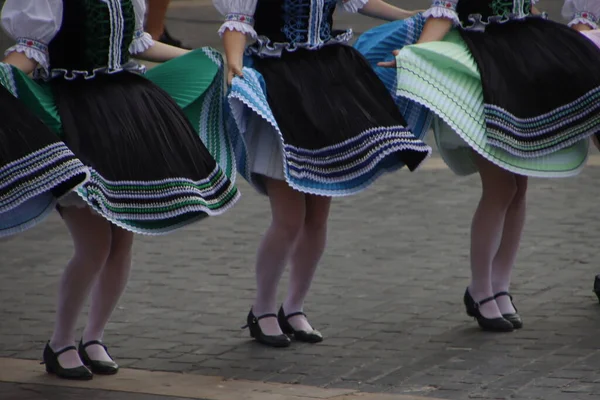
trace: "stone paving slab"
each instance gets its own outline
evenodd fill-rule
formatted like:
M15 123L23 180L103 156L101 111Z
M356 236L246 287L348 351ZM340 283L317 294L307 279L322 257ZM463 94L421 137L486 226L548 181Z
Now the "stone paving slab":
M274 383L253 382L246 380L226 380L221 377L215 377L163 372L123 369L115 376L95 376L93 380L84 382L60 380L41 372L36 361L32 361L0 358L3 368L0 372L0 399L22 400L23 396L32 400L50 397L61 399L88 397L92 400L110 398L120 400L133 400L145 398L152 400L164 399L227 400L235 399L256 400L436 400L409 395L361 393L355 390L343 389L325 389L300 385L289 385Z

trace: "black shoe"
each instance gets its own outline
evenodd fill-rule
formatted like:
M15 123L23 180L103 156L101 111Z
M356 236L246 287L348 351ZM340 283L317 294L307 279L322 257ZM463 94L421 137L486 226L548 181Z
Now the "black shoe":
M594 284L594 288L593 290L597 297L600 303L600 275L598 275L595 277Z
M510 332L514 330L513 324L509 321L502 317L489 319L484 317L479 310L479 307L487 302L494 301L494 297L489 297L477 302L471 296L467 287L464 297L464 303L466 307L467 316L468 315L475 318L482 330L498 332Z
M266 335L263 333L258 321L265 318L277 318L277 314L265 314L258 317L254 316L253 312L251 309L247 318L247 325L243 326L242 329L249 328L250 333L251 337L258 341L258 342L271 347L275 347L279 348L283 347L287 347L292 343L288 336L284 334L278 335Z
M503 291L505 292L500 292L494 295L494 299L495 299L502 296L507 296L510 298L513 308L515 308L515 313L507 314L502 314L503 318L507 320L512 323L514 329L520 329L523 327L523 323L521 318L512 300L513 300L512 296L507 292Z
M184 46L180 40L173 38L165 27L165 28L162 34L158 40L159 42L187 50L191 50L191 48Z
M318 343L323 341L323 336L319 331L315 330L309 331L295 330L289 322L289 319L295 316L301 315L307 317L303 312L295 312L287 315L286 316L282 305L278 313L278 322L283 332L288 335L293 335L296 340L309 343Z
M86 348L91 345L98 345L102 346L112 360L112 358L108 352L106 346L101 342L97 340L92 340L84 344L80 340L78 351L80 357L84 364L89 367L94 374L103 375L113 375L117 373L119 369L118 364L113 361L105 361L93 360L89 357L87 353Z
M45 364L46 371L50 374L55 374L60 378L72 380L89 380L93 379L93 374L87 367L83 366L72 368L63 368L58 361L58 357L65 352L72 350L77 350L75 346L68 346L55 353L51 348L48 341L43 353L43 360L42 364Z

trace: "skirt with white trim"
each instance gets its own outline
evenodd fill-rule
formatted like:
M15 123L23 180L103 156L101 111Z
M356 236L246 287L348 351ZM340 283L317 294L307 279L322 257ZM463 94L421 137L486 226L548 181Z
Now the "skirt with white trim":
M535 177L566 177L578 174L585 164L589 144L587 138L600 130L600 73L596 66L600 61L600 53L593 44L575 31L559 24L538 18L487 26L485 33L453 30L442 41L406 46L397 57L398 73L398 94L421 104L435 113L441 120L433 124L437 142L445 160L457 174L464 175L477 171L469 155L474 151L500 167L517 174Z
M53 210L57 200L78 187L86 181L89 175L88 169L58 137L47 127L15 96L19 94L14 80L12 67L6 64L0 64L0 108L3 112L0 127L0 237L18 233L34 226L41 221Z
M92 210L112 223L135 233L152 235L165 234L209 216L220 215L229 209L239 198L239 193L232 181L235 175L235 170L230 143L223 133L223 115L224 95L222 62L219 54L210 49L199 49L156 67L143 76L126 71L110 74L98 74L92 79L77 78L73 80L56 78L47 83L38 83L19 75L20 81L29 97L25 103L47 120L67 146L90 169L90 178L76 193ZM82 202L68 195L60 204L64 206L82 206ZM221 165L215 159L226 161Z
M284 53L281 58L253 58L246 65L243 78L235 78L229 96L229 102L232 120L229 129L236 155L238 170L257 190L264 193L261 174L277 179L283 178L293 188L303 192L326 196L340 196L354 194L364 189L383 173L397 170L405 165L413 171L430 155L431 149L412 133L389 92L362 55L351 47L344 45L330 45L317 50L300 50Z

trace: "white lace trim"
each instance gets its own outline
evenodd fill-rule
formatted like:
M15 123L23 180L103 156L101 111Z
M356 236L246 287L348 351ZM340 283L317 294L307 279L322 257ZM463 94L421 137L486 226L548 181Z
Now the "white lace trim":
M150 48L154 45L154 41L149 33L142 31L137 31L132 42L129 47L129 51L131 55L139 54L145 51Z
M39 64L39 67L47 73L49 68L49 57L48 53L28 46L18 44L13 46L6 50L5 55L6 56L14 52L22 53L28 58L35 61Z
M228 21L223 23L220 28L218 32L221 38L226 30L237 31L249 36L253 39L257 39L257 34L253 27L249 24L241 22L235 21Z
M423 13L423 17L427 18L431 17L436 18L446 18L452 20L454 26L460 25L460 21L457 12L452 9L439 6L435 6L437 7L432 7L427 10Z
M593 29L598 29L598 24L589 19L581 17L571 20L568 24L568 26L571 27L575 25L582 24L586 25L592 28Z

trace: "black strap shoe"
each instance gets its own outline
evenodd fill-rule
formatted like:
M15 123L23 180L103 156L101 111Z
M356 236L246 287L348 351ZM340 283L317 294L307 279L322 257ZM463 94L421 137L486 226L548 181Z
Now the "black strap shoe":
M78 352L80 357L85 365L89 367L94 374L103 375L113 375L117 373L119 369L118 364L113 361L109 361L92 360L87 353L86 348L92 345L98 345L102 346L108 355L112 359L112 358L108 352L107 347L101 342L97 340L87 341L84 345L80 340Z
M503 318L507 320L512 323L514 329L520 329L523 327L523 323L521 318L516 307L513 302L513 297L508 292L504 291L498 293L494 295L494 299L495 299L502 296L507 296L511 299L511 303L516 312L511 314L502 314Z
M277 318L277 315L272 313L262 315L258 317L254 315L251 309L247 317L247 324L241 328L244 329L248 328L250 332L251 337L260 343L270 347L274 347L278 348L287 347L292 343L288 336L284 334L278 335L266 335L263 333L258 321L265 318Z
M93 379L93 374L87 367L83 366L72 368L63 368L58 361L58 357L65 352L72 350L77 351L76 346L69 346L64 348L57 352L54 352L51 348L48 341L45 347L43 354L43 360L42 364L45 364L46 371L50 374L56 374L59 378L71 380L89 380Z
M464 303L466 307L467 316L468 315L476 319L482 330L497 332L510 332L514 330L514 325L503 317L497 318L487 318L483 316L479 310L480 306L488 302L495 300L493 296L484 299L477 302L471 296L467 287L464 297Z
M302 342L311 343L318 343L323 341L323 335L318 331L313 329L312 331L295 330L289 322L289 319L295 316L301 315L306 317L306 314L302 312L296 312L286 315L283 309L282 305L278 313L278 322L283 332L288 335L293 335L295 339Z

